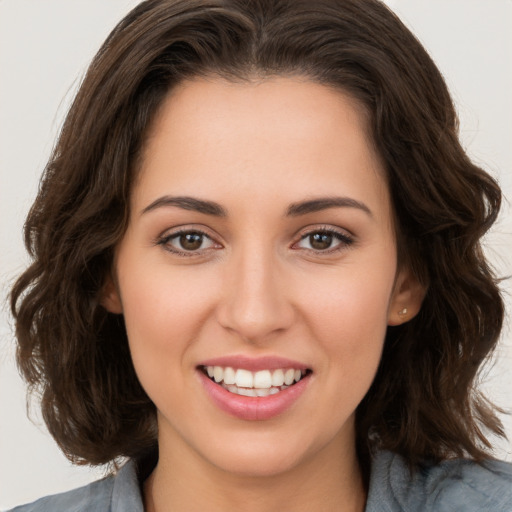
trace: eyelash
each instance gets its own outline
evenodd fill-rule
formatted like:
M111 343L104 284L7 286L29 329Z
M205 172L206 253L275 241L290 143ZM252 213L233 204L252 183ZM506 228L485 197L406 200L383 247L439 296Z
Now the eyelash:
M213 246L221 247L221 245L217 243L205 232L199 229L180 229L169 234L163 235L156 240L156 244L161 246L168 251L179 256L192 257L200 254L206 250L212 249L214 247L210 247L205 249L200 249L195 251L191 250L180 250L170 245L171 241L185 235L198 235L202 237L202 240L206 239L210 240Z
M214 241L212 237L205 232L199 229L181 229L157 238L155 244L161 246L166 250L179 256L188 257L196 256L215 248L222 248L222 245ZM302 250L319 255L326 255L342 251L353 245L354 240L350 235L332 228L328 226L311 229L301 234L299 240L292 245L292 249L297 250ZM204 249L192 250L180 250L170 245L171 241L177 239L184 235L200 235L202 244L205 239L210 240L212 247L208 247ZM318 234L330 236L339 243L333 247L330 247L324 250L320 249L296 247L302 242L313 236Z
M307 231L302 233L298 242L294 243L292 247L294 248L301 242L313 236L318 234L331 236L335 240L340 242L336 245L323 250L317 249L301 248L316 255L327 255L342 251L353 245L355 241L353 237L342 231L337 230L330 226L322 226L320 227L316 227Z

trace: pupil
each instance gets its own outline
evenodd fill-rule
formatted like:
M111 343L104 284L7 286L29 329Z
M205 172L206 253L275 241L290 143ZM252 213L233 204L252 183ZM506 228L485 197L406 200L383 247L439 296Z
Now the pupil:
M332 242L332 235L327 233L316 233L310 236L310 244L314 249L323 250L327 249L331 246Z
M187 250L196 250L200 248L202 244L202 235L198 233L187 233L181 235L179 240L182 247Z

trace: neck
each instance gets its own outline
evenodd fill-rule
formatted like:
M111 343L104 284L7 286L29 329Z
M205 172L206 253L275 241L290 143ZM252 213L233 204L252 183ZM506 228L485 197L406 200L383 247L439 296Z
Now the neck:
M354 448L347 450L331 443L313 457L300 463L291 469L277 474L261 476L242 475L228 472L212 465L200 457L182 457L175 449L170 452L160 445L160 457L157 466L144 485L145 512L167 512L202 511L219 512L227 510L238 510L242 512L280 512L284 509L296 512L316 511L363 512L365 506L366 494L361 471Z

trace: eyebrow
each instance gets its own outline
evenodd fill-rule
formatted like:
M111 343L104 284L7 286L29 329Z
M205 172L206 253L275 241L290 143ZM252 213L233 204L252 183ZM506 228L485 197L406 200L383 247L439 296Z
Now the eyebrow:
M141 215L162 207L173 206L184 209L218 217L227 217L227 212L222 206L215 202L187 196L169 196L165 195L155 200L142 210ZM293 203L287 209L286 216L293 217L309 214L332 208L341 207L355 208L363 211L371 217L373 217L371 210L363 203L352 198L346 197L325 197Z
M332 197L327 197L314 199L291 204L287 211L287 216L295 217L332 208L343 207L355 208L363 211L371 217L373 217L373 214L367 205L352 198L346 197L339 197L336 196Z
M195 198L186 196L180 196L176 197L172 196L162 196L154 201L142 210L141 215L161 207L172 206L178 207L187 210L195 211L201 213L218 217L224 217L228 214L225 209L217 203L210 201Z

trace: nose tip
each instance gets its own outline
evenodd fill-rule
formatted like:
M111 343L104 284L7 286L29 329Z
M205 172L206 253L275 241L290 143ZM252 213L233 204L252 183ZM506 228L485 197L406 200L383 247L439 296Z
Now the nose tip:
M294 312L292 304L288 299L287 289L284 279L278 277L279 273L277 267L270 262L260 262L256 262L241 264L238 268L231 272L226 284L226 292L220 305L218 314L219 322L225 329L232 331L245 340L251 342L258 342L278 333L287 330L293 322Z

